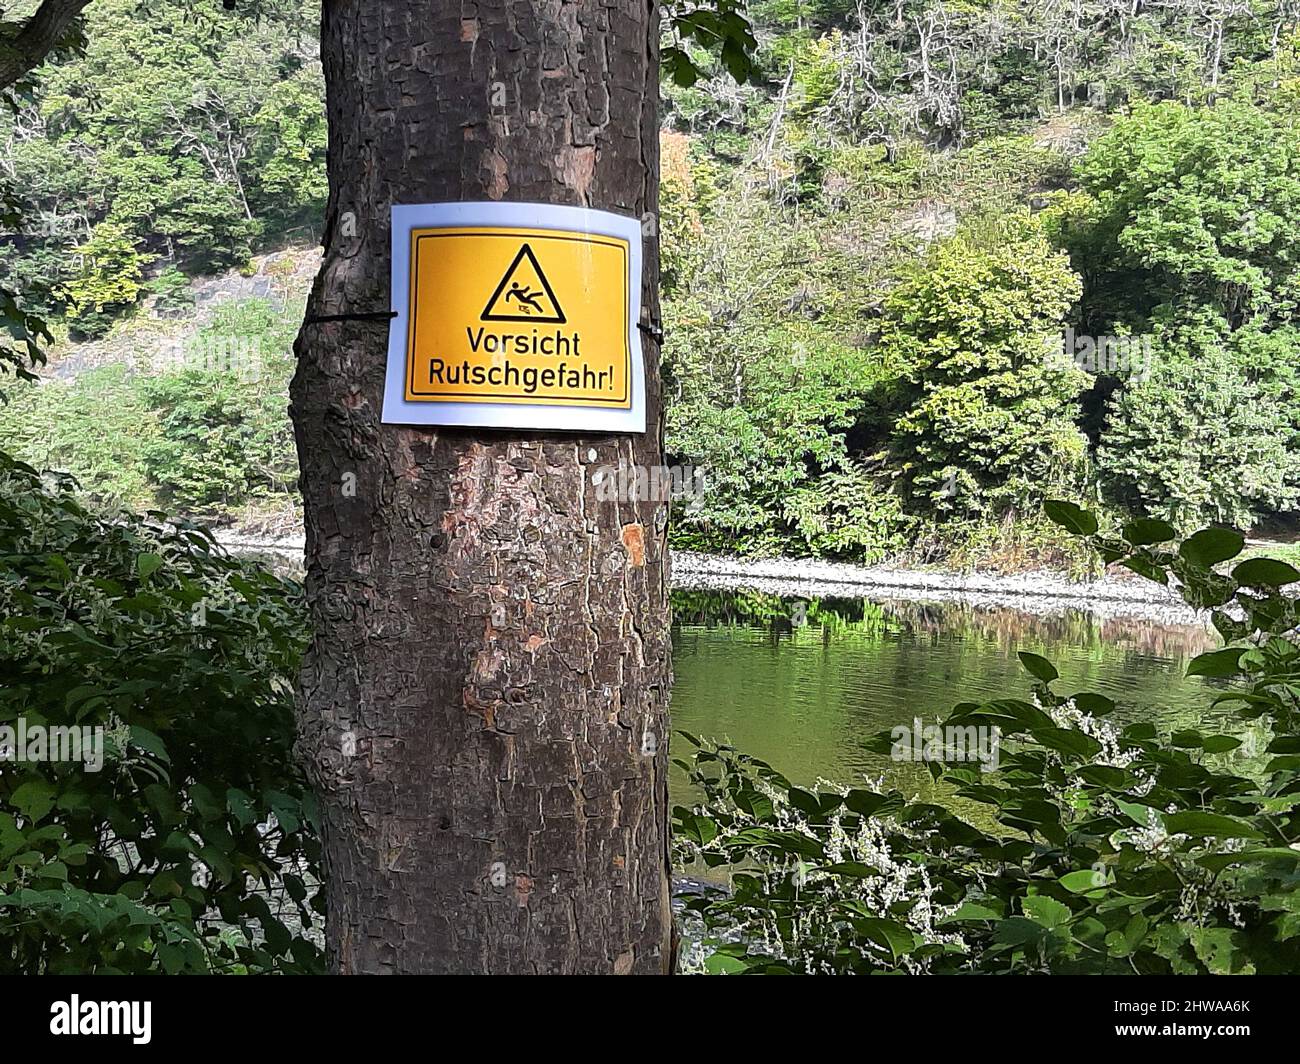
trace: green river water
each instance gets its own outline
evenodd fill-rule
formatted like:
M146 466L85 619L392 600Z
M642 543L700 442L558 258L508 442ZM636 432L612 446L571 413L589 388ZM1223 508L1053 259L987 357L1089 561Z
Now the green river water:
M1232 727L1227 715L1208 710L1216 691L1206 680L1183 676L1189 659L1220 644L1214 633L1201 626L1129 617L1101 619L1087 609L1066 609L1044 616L1013 609L905 600L790 600L748 593L678 592L674 594L674 652L673 729L728 742L768 762L796 783L850 783L884 774L896 786L924 791L930 779L921 764L895 763L864 748L869 737L919 717L930 723L960 702L1029 695L1029 678L1016 657L1017 650L1033 651L1053 661L1062 676L1054 688L1066 693L1094 689L1119 702L1115 720L1154 719L1163 729L1220 721L1226 731ZM685 804L691 797L682 771L673 768L672 800ZM674 757L689 754L689 743L674 737Z

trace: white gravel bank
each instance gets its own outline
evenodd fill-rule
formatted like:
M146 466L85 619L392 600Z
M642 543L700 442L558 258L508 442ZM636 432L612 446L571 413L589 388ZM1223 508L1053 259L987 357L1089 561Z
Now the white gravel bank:
M1190 609L1174 591L1140 578L1128 579L1108 576L1098 580L1077 582L1057 573L1042 571L1011 575L991 573L956 573L875 566L871 567L809 559L754 560L686 552L672 552L672 586L686 590L750 590L794 597L884 598L966 602L973 605L1011 608L1037 614L1051 613L1070 608L1085 608L1102 617L1142 617L1165 624L1205 624L1206 616ZM266 540L218 531L217 541L235 553L269 553L299 560L303 555L303 537L295 536Z
M870 567L810 559L753 560L675 551L672 557L673 588L731 590L741 588L789 596L889 598L968 602L975 605L1012 608L1034 613L1054 612L1067 608L1085 608L1102 617L1117 616L1140 617L1171 624L1206 624L1209 616L1189 608L1175 591L1147 580L1110 577L1089 581L1073 581L1058 573L1042 571L1011 575L991 573L955 573L874 566Z

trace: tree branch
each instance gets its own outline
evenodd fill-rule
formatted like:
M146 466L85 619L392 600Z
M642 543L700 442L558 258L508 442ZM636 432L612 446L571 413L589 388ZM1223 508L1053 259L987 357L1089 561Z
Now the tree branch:
M8 88L42 63L49 52L62 38L90 0L43 0L38 10L21 30L12 40L0 42L0 90Z

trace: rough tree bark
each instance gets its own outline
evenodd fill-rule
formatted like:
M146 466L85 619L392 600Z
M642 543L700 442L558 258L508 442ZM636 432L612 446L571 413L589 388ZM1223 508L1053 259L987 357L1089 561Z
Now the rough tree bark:
M0 89L7 88L42 64L48 54L68 32L90 0L44 0L31 17L12 38L0 41Z
M587 206L639 217L657 212L658 14L653 0L450 3L438 0L325 0L321 41L327 86L330 192L324 259L298 341L292 396L307 527L307 583L315 634L300 680L300 745L322 802L329 961L339 972L665 972L671 967L666 740L670 674L664 504L598 502L592 473L601 465L648 467L661 461L658 349L644 340L650 432L638 437L414 428L380 424L388 325L372 320L312 322L314 316L379 312L389 307L389 204L488 199ZM643 315L657 319L657 243L647 234Z

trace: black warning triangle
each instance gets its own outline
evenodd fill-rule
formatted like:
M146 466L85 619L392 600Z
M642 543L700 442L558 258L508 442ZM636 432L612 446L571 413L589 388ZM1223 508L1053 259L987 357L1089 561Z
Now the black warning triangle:
M483 321L523 321L545 323L565 323L567 319L531 247L524 243L489 299L480 317Z

